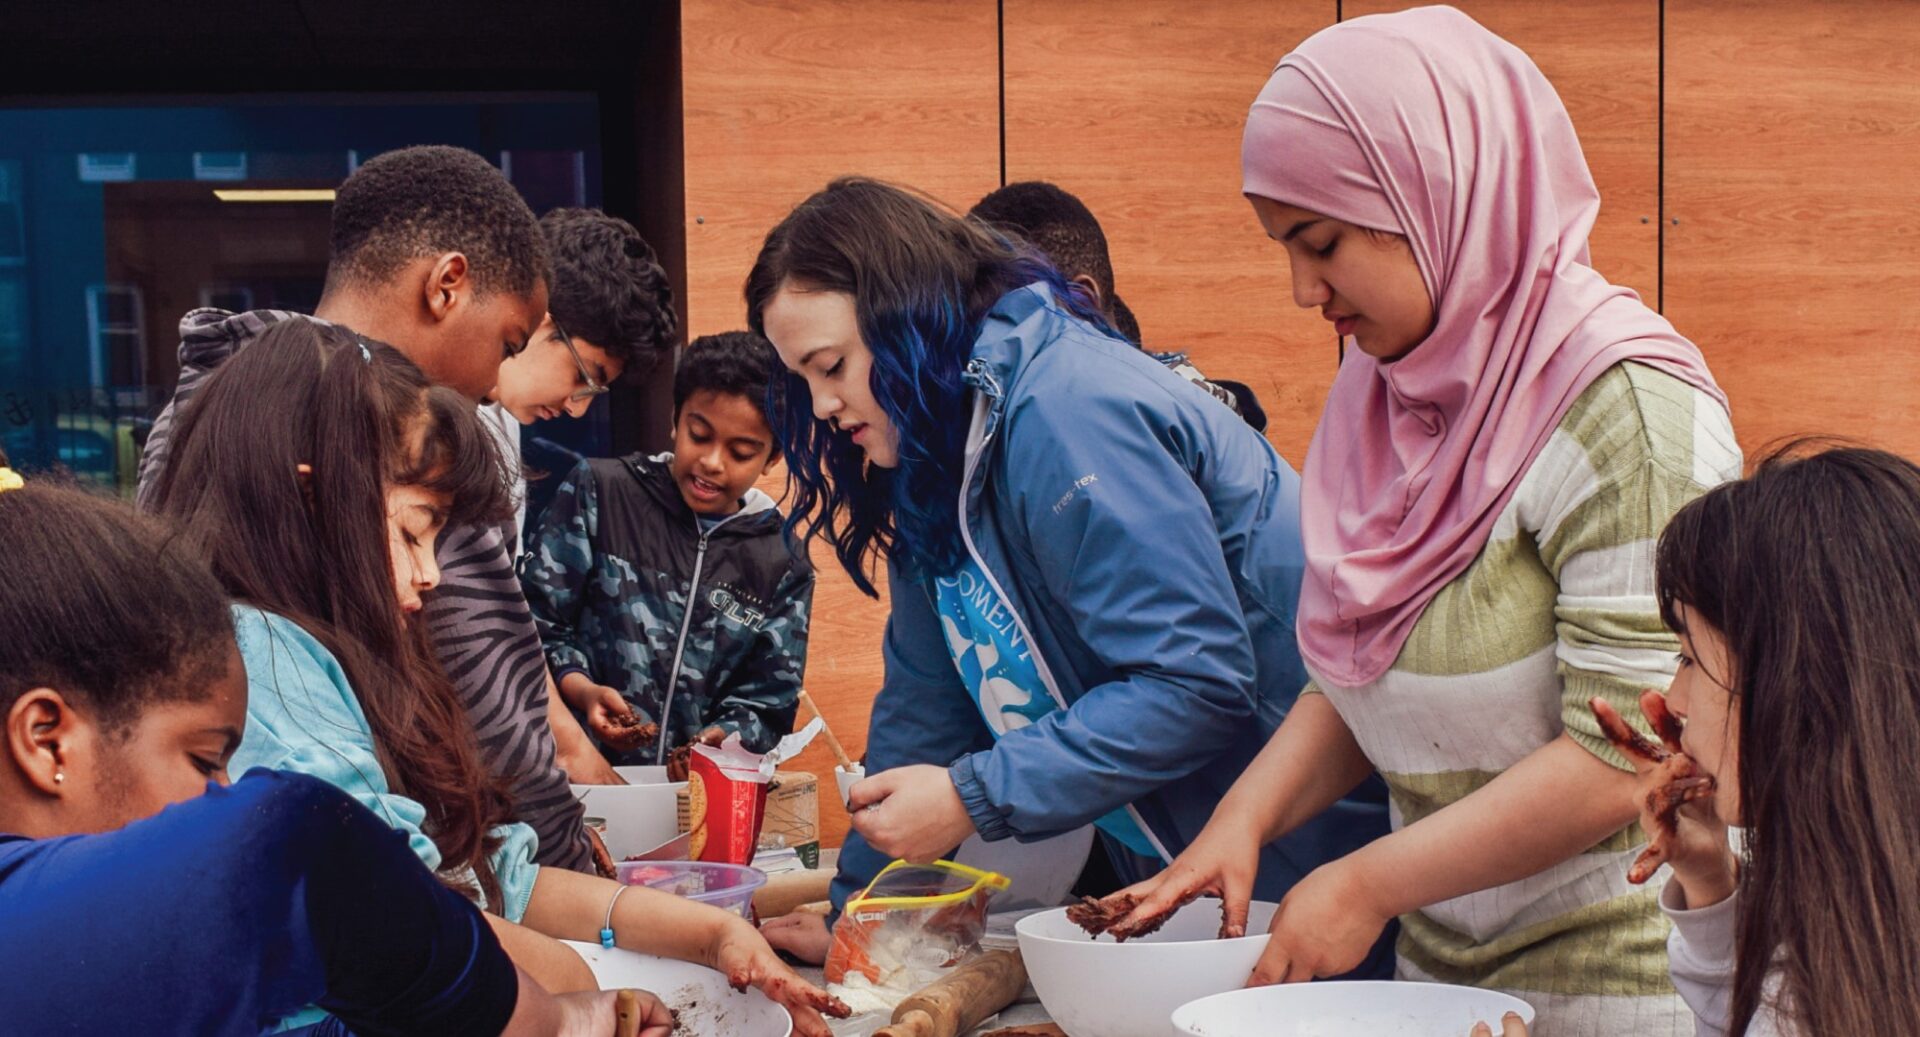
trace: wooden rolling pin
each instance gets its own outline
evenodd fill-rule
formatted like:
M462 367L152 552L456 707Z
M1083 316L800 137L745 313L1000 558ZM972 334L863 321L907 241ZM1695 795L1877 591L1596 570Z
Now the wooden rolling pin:
M890 1025L875 1032L874 1037L959 1037L1013 1002L1024 988L1028 976L1018 951L991 951L958 967L938 981L908 997L893 1012Z
M782 873L769 876L766 884L753 894L754 909L760 919L767 920L787 915L803 905L827 899L835 872L831 868Z

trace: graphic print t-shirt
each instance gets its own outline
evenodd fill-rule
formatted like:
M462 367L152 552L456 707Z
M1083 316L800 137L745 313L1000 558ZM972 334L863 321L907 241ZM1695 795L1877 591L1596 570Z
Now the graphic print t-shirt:
M1042 682L1037 665L1013 613L988 582L977 563L970 558L955 575L935 580L937 613L957 669L995 738L1034 723L1061 708ZM1143 857L1158 857L1151 843L1125 809L1118 809L1094 821L1097 827Z

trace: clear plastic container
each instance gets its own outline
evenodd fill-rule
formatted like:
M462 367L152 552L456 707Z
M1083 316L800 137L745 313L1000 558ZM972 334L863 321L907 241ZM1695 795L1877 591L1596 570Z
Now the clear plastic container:
M632 861L616 864L617 881L625 885L642 885L733 912L751 920L752 895L767 882L766 874L752 867L697 861Z

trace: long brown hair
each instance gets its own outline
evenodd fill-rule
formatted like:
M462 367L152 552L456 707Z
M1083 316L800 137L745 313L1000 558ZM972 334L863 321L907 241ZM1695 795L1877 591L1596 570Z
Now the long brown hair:
M1726 637L1734 673L1713 675L1737 697L1740 805L1747 836L1739 909L1731 1033L1744 1033L1765 1000L1767 975L1777 970L1783 982L1773 1006L1801 1033L1887 1035L1911 1032L1920 996L1920 467L1886 452L1850 447L1814 451L1803 441L1774 452L1745 480L1716 488L1679 511L1661 538L1656 567L1663 615L1678 630L1680 605Z
M317 638L340 662L369 723L385 777L394 791L424 804L426 832L440 850L446 876L470 866L490 904L498 906L500 892L486 855L498 844L489 829L512 818L511 800L480 760L474 730L431 649L423 623L407 622L394 591L384 495L389 484L416 486L448 496L448 525L490 521L508 513L505 471L490 438L465 401L448 389L432 387L419 369L399 352L336 327L296 318L276 324L209 378L174 430L171 458L157 485L158 509L175 519L205 554L219 580L235 599L291 619ZM300 465L311 466L310 478L296 477Z

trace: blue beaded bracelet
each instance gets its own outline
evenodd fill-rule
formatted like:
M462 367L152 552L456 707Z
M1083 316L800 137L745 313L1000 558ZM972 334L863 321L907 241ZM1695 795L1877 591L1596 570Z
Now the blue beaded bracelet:
M616 890L608 904L605 923L599 932L599 940L603 948L610 949L615 948L615 937L612 925L612 917L615 904L628 887L622 884Z

